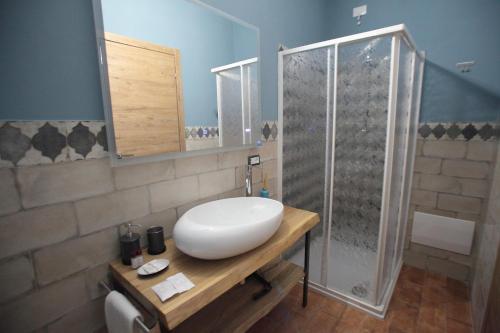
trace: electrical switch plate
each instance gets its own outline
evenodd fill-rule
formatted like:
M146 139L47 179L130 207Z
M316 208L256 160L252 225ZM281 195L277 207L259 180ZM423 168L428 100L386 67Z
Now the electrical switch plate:
M456 67L463 73L467 73L471 71L471 68L475 65L475 61L465 61L467 62L462 62L456 63Z
M364 5L360 6L353 8L353 17L355 18L366 15L367 13L367 5Z

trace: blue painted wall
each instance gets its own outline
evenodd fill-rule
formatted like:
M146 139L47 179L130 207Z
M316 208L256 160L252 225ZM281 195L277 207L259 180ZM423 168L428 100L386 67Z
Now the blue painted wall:
M262 105L264 119L277 119L277 49L279 42L291 47L405 22L408 26L420 48L426 50L428 55L423 96L422 121L478 121L495 120L499 109L500 75L500 39L496 35L500 30L500 20L496 17L500 10L500 0L365 0L204 0L205 2L261 28ZM87 0L2 0L0 4L0 101L0 119L103 119L93 27L91 2ZM359 28L352 18L352 7L363 3L368 4L368 13ZM478 63L469 74L456 73L455 62L475 59Z
M326 26L327 14L325 10L328 0L207 0L202 1L207 3L260 28L261 64L261 93L263 113L263 120L277 120L277 54L278 46L281 42L289 48L321 41L326 39L327 25Z
M104 30L157 44L180 49L181 57L185 121L187 126L217 126L216 78L210 69L257 56L258 43L257 32L234 22L218 14L190 1L182 0L102 0ZM242 41L235 41L240 37Z
M1 0L0 8L0 119L19 119L23 120L36 119L103 119L102 106L92 13L91 1L83 0L76 1L60 0Z
M0 5L0 44L2 48L0 55L0 119L104 119L102 108L91 4L91 0L1 0ZM262 97L263 119L277 119L277 52L278 44L283 43L290 47L306 44L323 40L326 34L326 0L206 0L205 2L259 27L261 34Z
M239 24L233 24L232 36L232 40L233 54L235 61L243 60L252 58L258 56L259 48L259 42L257 36L256 31Z
M500 10L500 1L496 0L332 0L328 2L328 39L402 23L407 25L419 48L427 52L421 115L421 120L430 122L447 121L495 121L500 108L500 39L497 35L500 31L500 21L498 17ZM362 4L368 4L368 14L362 18L362 24L358 27L352 17L352 8ZM475 59L476 63L471 73L466 74L458 73L455 63Z

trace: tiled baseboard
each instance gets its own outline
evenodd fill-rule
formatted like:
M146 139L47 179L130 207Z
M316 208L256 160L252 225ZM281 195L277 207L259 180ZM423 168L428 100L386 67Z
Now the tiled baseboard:
M46 164L78 160L102 158L108 156L108 151L105 121L0 121L0 167L24 166ZM215 148L218 143L219 132L217 127L192 126L185 128L185 136L188 146L193 150L207 148ZM278 134L277 121L263 121L261 141L266 142L276 140Z

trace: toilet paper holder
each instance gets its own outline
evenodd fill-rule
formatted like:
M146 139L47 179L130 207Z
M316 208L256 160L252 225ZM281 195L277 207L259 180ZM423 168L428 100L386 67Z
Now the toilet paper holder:
M146 325L140 318L136 318L135 321L142 331L146 333L150 333L151 332L149 328ZM99 284L108 292L106 293L110 293L112 290L108 284L104 281L100 281Z

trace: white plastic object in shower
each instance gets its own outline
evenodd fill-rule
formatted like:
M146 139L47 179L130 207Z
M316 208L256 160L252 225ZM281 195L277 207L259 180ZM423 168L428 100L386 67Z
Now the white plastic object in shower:
M474 232L475 222L471 221L418 212L414 212L414 216L412 234L411 238L412 242L450 251L466 255L470 255Z

